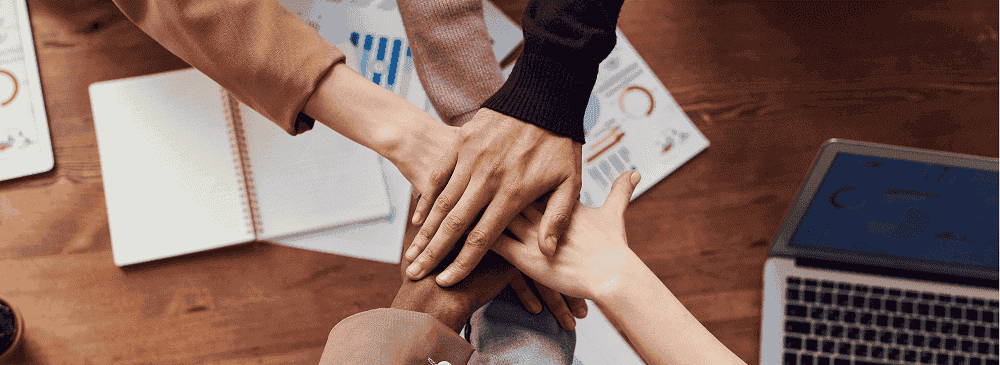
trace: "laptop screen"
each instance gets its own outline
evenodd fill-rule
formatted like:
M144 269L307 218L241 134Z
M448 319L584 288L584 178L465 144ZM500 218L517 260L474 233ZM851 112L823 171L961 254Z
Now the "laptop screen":
M835 158L800 224L788 242L792 245L815 246L863 253L882 254L940 262L998 268L998 210L998 174L994 171L983 171L967 168L852 154L840 151Z

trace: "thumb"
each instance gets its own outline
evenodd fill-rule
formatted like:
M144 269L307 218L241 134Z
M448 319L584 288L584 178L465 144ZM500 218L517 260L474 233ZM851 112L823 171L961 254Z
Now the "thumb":
M601 209L610 209L615 212L623 213L627 207L633 192L641 177L639 173L635 171L630 171L622 174L614 181L611 192L605 202Z

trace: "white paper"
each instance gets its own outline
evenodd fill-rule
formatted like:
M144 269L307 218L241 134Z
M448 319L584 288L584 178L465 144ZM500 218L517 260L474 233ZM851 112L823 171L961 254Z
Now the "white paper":
M615 48L602 63L583 120L587 143L583 147L581 202L591 207L602 206L615 179L626 171L637 170L643 177L631 196L633 200L706 148L710 143L693 124L645 62L626 39L620 30L616 30L617 40ZM508 77L513 68L512 64L504 70L504 76Z
M623 365L632 364L641 365L645 364L639 356L630 346L598 308L592 300L586 300L589 309L587 317L580 319L576 319L576 345L574 355L574 365L619 364Z

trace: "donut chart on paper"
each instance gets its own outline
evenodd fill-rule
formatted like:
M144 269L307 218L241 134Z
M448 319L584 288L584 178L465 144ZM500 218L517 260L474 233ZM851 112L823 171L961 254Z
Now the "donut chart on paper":
M0 68L0 107L6 106L13 102L19 91L18 79L9 71ZM10 80L9 85L6 80Z

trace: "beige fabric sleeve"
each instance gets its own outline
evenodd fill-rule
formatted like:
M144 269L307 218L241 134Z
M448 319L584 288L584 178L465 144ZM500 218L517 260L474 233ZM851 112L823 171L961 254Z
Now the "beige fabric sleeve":
M321 80L334 64L344 59L343 53L320 36L308 25L274 0L221 0L209 1L187 0L153 1L149 0L113 0L131 21L170 51L220 84L237 98L277 124L292 135L308 129L297 117Z
M397 0L413 56L415 66L422 84L432 104L442 119L451 124L471 118L471 114L480 108L481 104L503 85L501 70L492 50L491 41L484 19L482 0Z
M435 364L446 361L454 365L466 364L474 350L471 345L442 323L428 314L389 308L383 308L363 312L347 318L336 325L329 335L320 363L325 365L342 364Z

